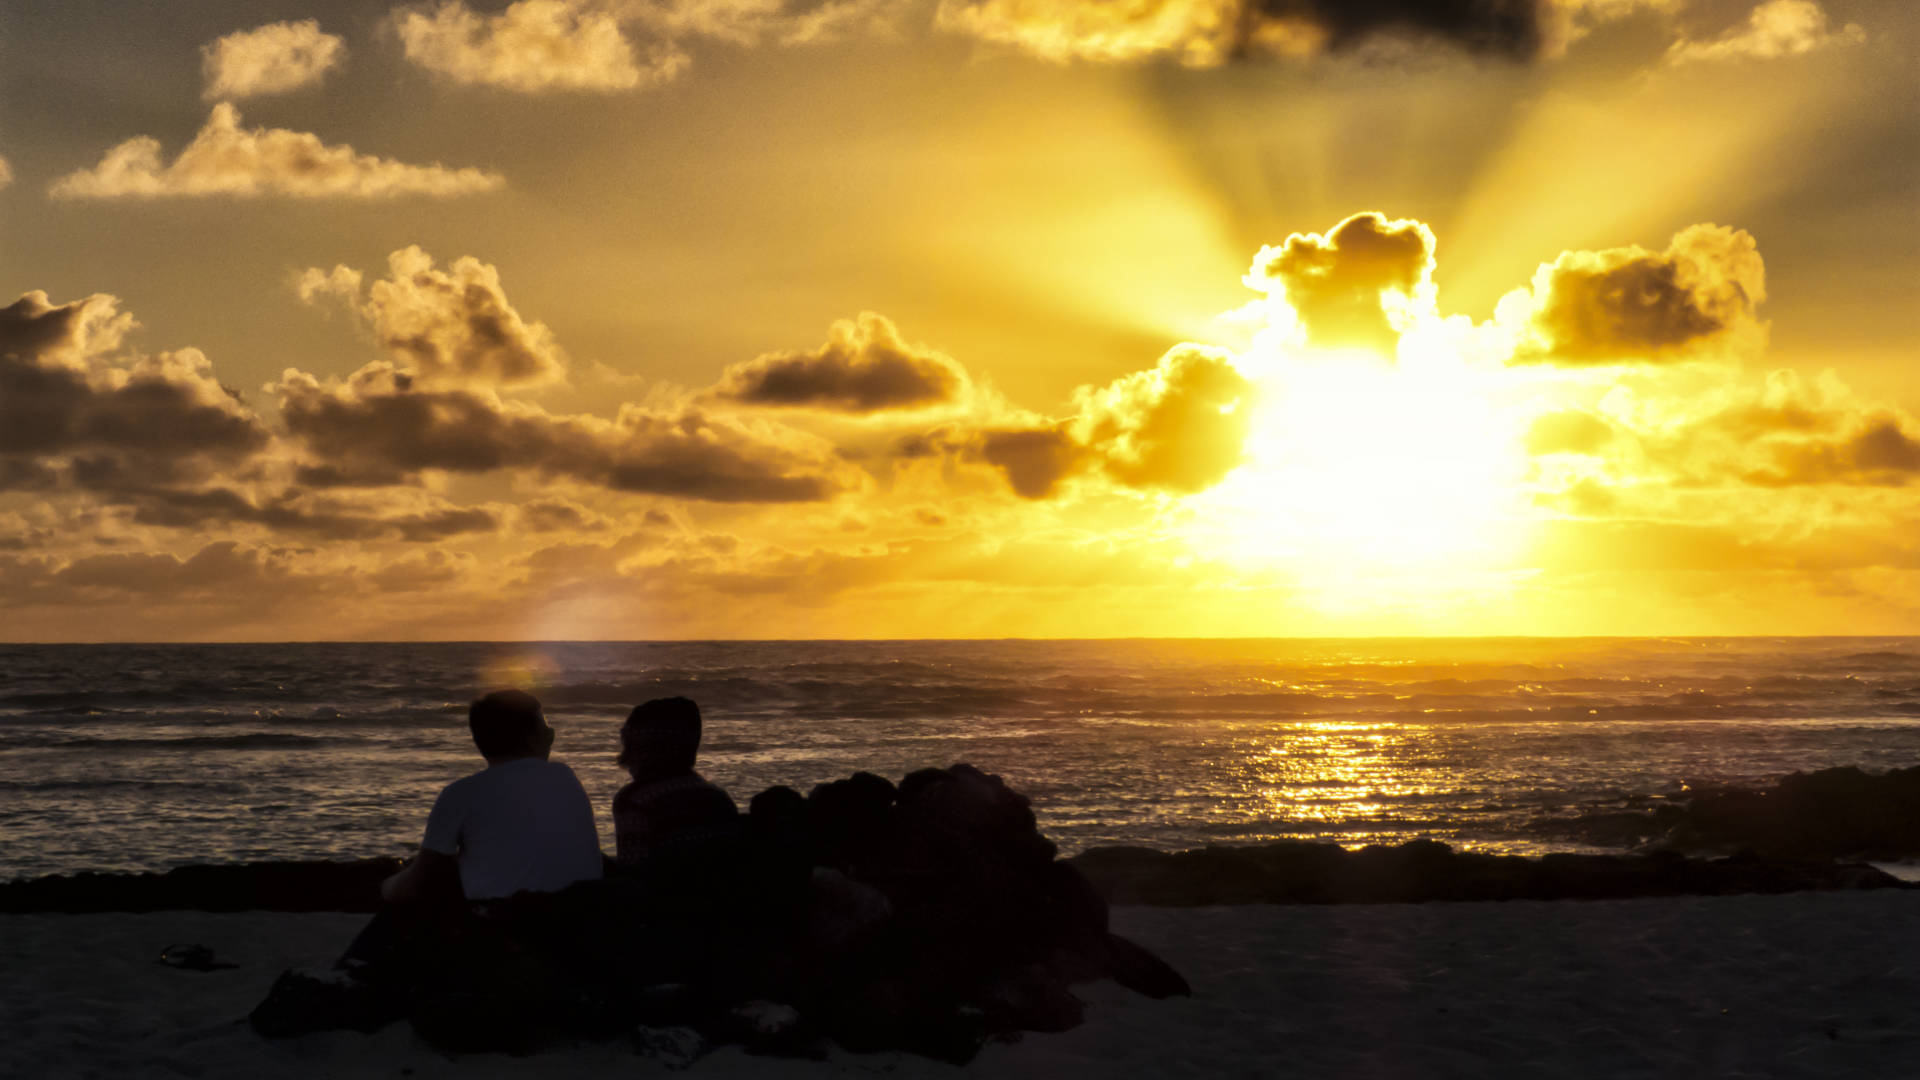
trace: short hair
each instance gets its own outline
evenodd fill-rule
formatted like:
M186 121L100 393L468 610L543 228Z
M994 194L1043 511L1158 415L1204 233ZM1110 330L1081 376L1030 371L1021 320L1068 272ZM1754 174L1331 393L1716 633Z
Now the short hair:
M541 705L530 693L516 689L503 689L488 693L472 702L469 711L469 726L475 743L483 756L490 758L517 754L533 748L539 733L545 723Z
M617 762L630 769L643 761L661 771L692 771L701 739L702 729L701 715L697 703L685 697L670 697L651 700L634 708L621 729L621 752Z

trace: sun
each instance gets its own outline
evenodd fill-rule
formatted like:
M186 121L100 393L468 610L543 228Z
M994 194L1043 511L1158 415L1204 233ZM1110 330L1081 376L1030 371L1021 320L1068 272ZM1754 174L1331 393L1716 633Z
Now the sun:
M1527 508L1521 416L1500 366L1475 359L1472 350L1438 332L1406 335L1393 358L1365 349L1254 348L1242 359L1259 392L1244 462L1222 485L1195 500L1196 522L1216 552L1236 562L1286 567L1305 579L1340 580L1350 589L1405 590L1408 581L1446 588L1443 571L1467 571L1503 565L1519 543Z

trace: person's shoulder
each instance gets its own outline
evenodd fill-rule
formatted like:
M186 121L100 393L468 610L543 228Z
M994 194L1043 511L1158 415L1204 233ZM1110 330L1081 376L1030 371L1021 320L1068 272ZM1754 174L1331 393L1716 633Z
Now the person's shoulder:
M489 783L488 770L483 769L450 782L441 789L440 799L455 799L467 797L472 793L484 787Z

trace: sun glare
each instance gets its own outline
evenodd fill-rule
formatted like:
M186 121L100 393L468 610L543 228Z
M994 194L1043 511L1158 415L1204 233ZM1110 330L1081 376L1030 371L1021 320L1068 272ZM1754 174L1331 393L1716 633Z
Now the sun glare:
M1513 409L1502 402L1501 372L1475 364L1441 342L1410 333L1396 360L1363 350L1256 349L1248 361L1261 392L1244 464L1203 501L1202 518L1231 559L1355 577L1438 570L1467 570L1494 562L1513 548L1526 462Z

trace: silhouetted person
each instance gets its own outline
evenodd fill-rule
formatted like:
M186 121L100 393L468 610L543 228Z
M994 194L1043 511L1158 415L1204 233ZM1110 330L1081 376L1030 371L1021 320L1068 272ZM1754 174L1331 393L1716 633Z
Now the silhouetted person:
M409 978L423 965L443 964L441 950L470 930L471 905L498 902L519 893L554 893L575 883L601 878L604 864L590 800L570 767L548 760L555 736L534 696L519 690L499 690L473 701L469 711L469 730L488 767L444 787L430 812L419 851L403 868L380 885L385 906L342 956L341 966L373 976Z
M697 704L684 696L651 700L633 709L621 730L620 762L633 779L615 795L612 808L616 834L617 860L622 866L637 867L692 858L737 834L740 822L737 808L726 792L694 771L701 735L701 717Z

